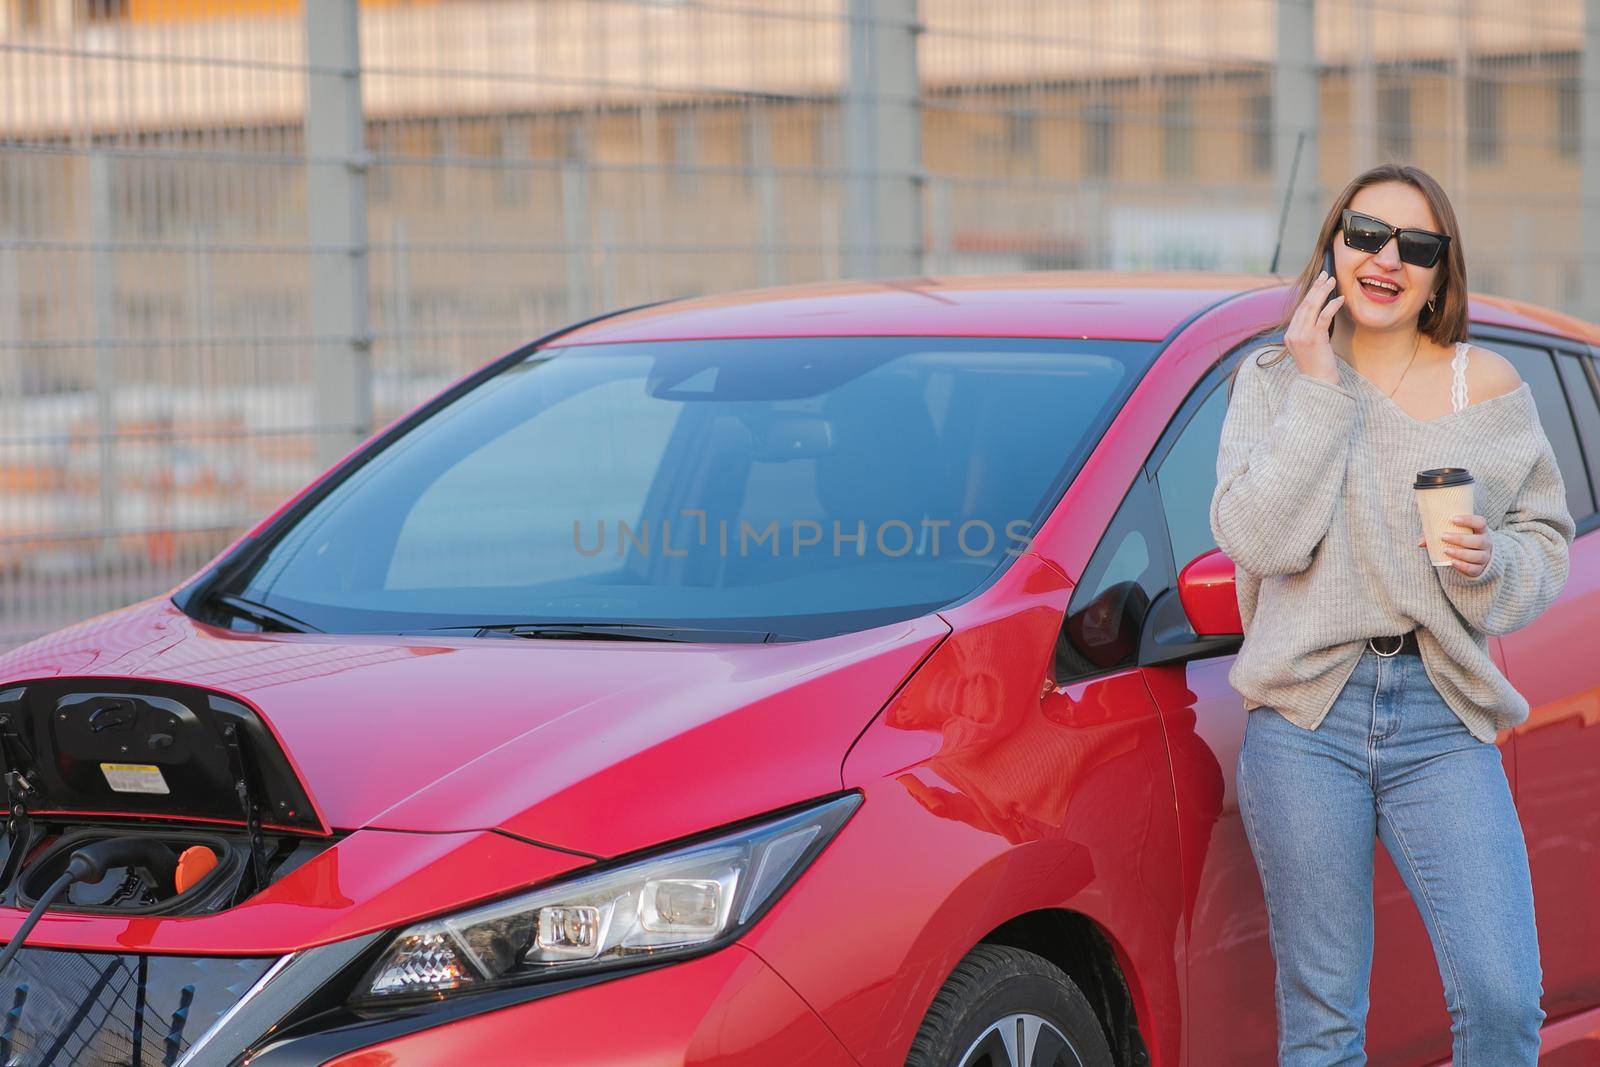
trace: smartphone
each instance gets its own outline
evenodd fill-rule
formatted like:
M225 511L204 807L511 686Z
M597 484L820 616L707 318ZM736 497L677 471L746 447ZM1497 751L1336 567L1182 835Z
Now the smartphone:
M1323 270L1331 277L1336 278L1333 253L1330 246L1325 251ZM1327 304L1340 294L1337 280L1330 291L1323 307L1326 308Z

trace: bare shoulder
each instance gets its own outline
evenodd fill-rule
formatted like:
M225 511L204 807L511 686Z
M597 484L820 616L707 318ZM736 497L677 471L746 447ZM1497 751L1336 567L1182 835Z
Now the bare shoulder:
M1473 344L1469 346L1467 366L1468 393L1474 403L1496 397L1511 392L1521 385L1523 380L1513 364L1507 359L1493 350Z

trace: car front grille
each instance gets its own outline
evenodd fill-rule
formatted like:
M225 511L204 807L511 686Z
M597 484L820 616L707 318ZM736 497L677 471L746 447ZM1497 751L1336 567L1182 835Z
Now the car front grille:
M135 955L24 948L0 976L0 1063L10 1067L170 1067L224 1014L250 990L275 961L269 958L215 958Z

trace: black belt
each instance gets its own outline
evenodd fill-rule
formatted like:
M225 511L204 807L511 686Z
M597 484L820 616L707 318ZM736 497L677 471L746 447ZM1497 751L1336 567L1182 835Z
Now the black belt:
M1402 653L1420 655L1415 628L1402 635L1376 636L1368 638L1367 647L1379 655L1386 657Z

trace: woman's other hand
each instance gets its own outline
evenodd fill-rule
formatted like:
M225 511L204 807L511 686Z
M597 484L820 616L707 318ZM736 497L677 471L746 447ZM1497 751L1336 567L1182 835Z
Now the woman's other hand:
M1482 515L1468 514L1453 517L1452 521L1457 525L1467 528L1467 532L1448 532L1440 535L1445 544L1444 553L1451 557L1451 565L1467 577L1478 577L1489 564L1492 553L1492 542L1487 533L1486 521ZM1426 547L1426 540L1424 536L1418 540L1418 547Z

